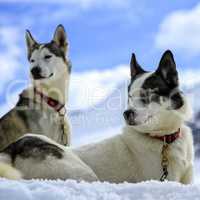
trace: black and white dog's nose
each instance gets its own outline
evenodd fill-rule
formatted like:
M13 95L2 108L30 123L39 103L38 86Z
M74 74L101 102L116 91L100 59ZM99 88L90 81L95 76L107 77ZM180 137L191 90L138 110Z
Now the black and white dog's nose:
M124 113L124 117L125 119L129 119L131 115L131 118L135 117L134 116L134 112L131 110L126 110Z
M130 109L131 110L126 110L123 114L125 119L129 125L134 125L135 123L135 117L136 115L134 111Z
M31 70L31 71L33 78L37 79L41 77L41 68L37 66L35 68L34 66Z

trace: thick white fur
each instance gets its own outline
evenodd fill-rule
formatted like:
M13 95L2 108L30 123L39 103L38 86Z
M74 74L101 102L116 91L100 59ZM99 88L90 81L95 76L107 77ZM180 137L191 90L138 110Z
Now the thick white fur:
M20 171L15 168L11 165L11 161L10 157L3 153L1 153L0 156L0 177L9 179L18 180L22 178L22 175Z
M149 180L154 179L159 180L162 174L161 161L161 152L163 143L161 141L152 138L135 130L134 128L128 126L123 129L122 134L95 144L88 145L74 150L74 151L87 165L91 167L101 181L106 181L118 183L126 181L129 182L137 182ZM181 128L182 137L169 146L170 148L168 153L169 163L169 173L168 180L173 181L177 181L186 184L191 183L192 179L193 163L193 145L191 133L189 128L183 125Z
M16 169L9 164L4 163L0 163L0 177L14 180L18 180L22 178L22 175L19 170Z
M24 159L18 156L16 158L14 165L14 169L11 164L11 160L8 154L2 153L0 155L0 176L3 177L13 179L20 179L22 175L24 179L40 178L38 179L72 179L80 181L84 180L89 182L98 180L96 176L92 170L74 154L72 152L69 148L60 145L47 137L43 135L26 134L22 137L28 136L26 135L37 137L51 144L54 144L63 150L63 159L58 159L55 157L50 155L44 160L40 162L36 161L34 158L30 158Z
M121 134L98 143L84 146L73 150L87 165L91 167L101 181L106 181L118 183L126 181L131 182L138 182L152 179L159 180L162 174L161 159L161 153L163 145L163 142L157 139L150 137L151 134L161 136L161 135L170 134L176 131L180 128L181 132L181 137L177 139L174 143L170 144L168 153L169 165L168 169L169 173L168 180L173 181L177 181L186 184L191 183L193 171L193 140L190 128L183 124L188 116L188 108L186 100L183 107L176 111L163 109L163 105L154 105L158 108L156 113L151 112L151 108L144 108L141 112L147 112L147 119L148 119L148 114L153 115L151 120L149 120L141 125L133 126L125 126ZM133 85L131 89L134 95L137 95L137 91L133 91L136 88L140 88L144 80L151 74L147 74L139 79ZM146 117L141 117L140 120L142 120ZM130 108L133 105L129 105Z

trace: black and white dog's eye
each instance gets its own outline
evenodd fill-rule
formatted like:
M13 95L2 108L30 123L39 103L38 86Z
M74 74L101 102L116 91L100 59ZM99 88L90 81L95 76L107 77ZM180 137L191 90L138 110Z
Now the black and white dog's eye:
M153 92L150 96L150 101L153 102L151 101L156 102L158 103L160 100L160 96L158 94L154 93Z
M33 63L36 61L33 59L31 59L30 62Z
M51 55L47 55L43 58L45 59L49 59L53 56Z

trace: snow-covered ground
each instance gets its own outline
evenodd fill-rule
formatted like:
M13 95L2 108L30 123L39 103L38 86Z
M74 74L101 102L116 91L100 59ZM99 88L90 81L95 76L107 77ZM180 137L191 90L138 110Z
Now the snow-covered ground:
M79 183L73 181L22 181L18 182L14 181L0 180L0 199L3 200L68 200L200 200L200 185L196 184L185 186L178 183L169 182L161 183L154 181L144 182L136 184L125 183L121 184L117 184L101 183L97 182L93 183L87 183L83 182Z

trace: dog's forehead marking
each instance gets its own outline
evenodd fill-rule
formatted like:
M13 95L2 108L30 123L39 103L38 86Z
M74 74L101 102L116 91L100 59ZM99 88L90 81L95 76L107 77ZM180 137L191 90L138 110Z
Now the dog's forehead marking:
M146 73L141 76L135 80L133 82L131 85L129 93L130 95L133 94L138 96L140 95L140 91L142 87L142 86L147 78L151 76L153 73L151 72L147 72L149 73Z
M40 50L45 46L43 44L42 45L41 44L39 48Z
M37 54L37 56L42 53L44 52L51 53L49 49L45 47L46 46L42 44L42 45L39 46L39 48L35 49L34 50L32 53L31 57L35 55L36 56Z
M46 46L45 44L41 44L39 47L38 51L41 53L42 52L46 52L44 51L50 52L50 51Z
M40 53L51 53L49 54L53 53L44 45L43 45L40 50Z
M29 60L36 51L37 53L38 56L39 54L44 52L53 54L58 57L61 57L64 61L65 63L66 61L65 52L56 45L55 42L51 42L47 43L37 44L38 45L34 48L33 49L31 53L30 53L28 58ZM42 50L45 49L44 51Z

